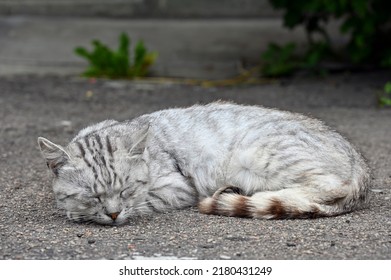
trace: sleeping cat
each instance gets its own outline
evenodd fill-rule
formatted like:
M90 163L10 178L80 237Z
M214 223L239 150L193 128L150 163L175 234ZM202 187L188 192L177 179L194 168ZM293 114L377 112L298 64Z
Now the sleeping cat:
M255 106L246 106L218 102L203 106L199 105L187 108L164 110L141 116L132 120L120 122L107 120L83 129L65 148L41 137L37 139L42 153L54 175L53 187L58 206L66 211L68 218L74 221L96 222L101 224L118 225L127 222L130 218L145 214L183 208L198 205L200 213L269 219L294 218L309 218L339 215L362 207L367 201L370 178L369 170L362 156L340 135L317 120L298 114Z

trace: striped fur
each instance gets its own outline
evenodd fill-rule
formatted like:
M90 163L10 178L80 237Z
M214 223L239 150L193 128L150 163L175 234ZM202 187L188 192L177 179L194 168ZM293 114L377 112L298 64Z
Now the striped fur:
M71 220L113 225L122 224L135 216L198 205L201 213L243 217L269 219L298 218L310 218L339 215L362 207L367 202L370 179L369 170L363 158L341 135L330 129L320 121L297 114L254 106L244 106L227 103L214 103L204 106L163 110L128 121L120 122L109 120L84 128L65 148L40 137L38 141L42 153L54 175L53 188L59 207L64 209Z

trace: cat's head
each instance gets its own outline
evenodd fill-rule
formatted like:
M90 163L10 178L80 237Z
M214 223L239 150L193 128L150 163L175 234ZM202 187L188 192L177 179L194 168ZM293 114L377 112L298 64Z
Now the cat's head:
M117 225L125 223L129 218L144 213L147 208L144 201L149 180L148 166L146 162L148 154L145 148L146 133L140 133L127 137L112 137L108 135L103 137L95 133L73 141L65 148L41 137L38 138L38 144L49 168L54 174L53 190L59 207L65 210L69 219L82 222L93 222L110 225Z

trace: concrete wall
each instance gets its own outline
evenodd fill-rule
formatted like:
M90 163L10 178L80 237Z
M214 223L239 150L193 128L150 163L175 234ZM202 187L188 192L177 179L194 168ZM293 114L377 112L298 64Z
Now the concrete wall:
M135 18L244 18L273 17L279 14L272 8L267 0L0 0L0 15L39 15L62 16L91 16Z

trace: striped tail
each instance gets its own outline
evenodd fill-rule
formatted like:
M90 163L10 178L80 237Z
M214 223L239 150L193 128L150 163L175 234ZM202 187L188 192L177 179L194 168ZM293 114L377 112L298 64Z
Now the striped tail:
M212 197L208 197L199 202L199 209L201 213L208 214L265 219L279 219L302 218L315 218L325 216L334 216L353 210L344 207L347 194L342 191L329 192L321 197L319 191L312 192L307 189L302 189L294 188L275 191L270 191L258 192L250 196L243 195L239 189L234 187L223 187L216 191Z

